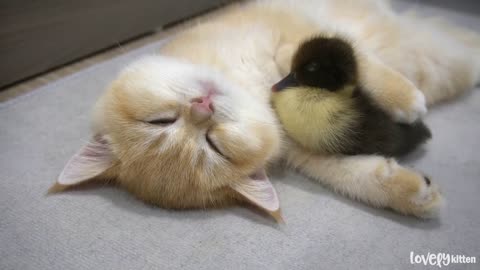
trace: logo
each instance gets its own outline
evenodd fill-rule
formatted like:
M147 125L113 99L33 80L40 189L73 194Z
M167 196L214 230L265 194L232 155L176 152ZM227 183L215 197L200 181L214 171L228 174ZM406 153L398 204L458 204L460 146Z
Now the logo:
M410 253L410 264L420 264L426 266L428 265L433 266L437 266L440 268L445 267L451 264L476 264L476 256L469 256L456 254L442 253L433 253L429 252L426 254L415 254L412 250Z

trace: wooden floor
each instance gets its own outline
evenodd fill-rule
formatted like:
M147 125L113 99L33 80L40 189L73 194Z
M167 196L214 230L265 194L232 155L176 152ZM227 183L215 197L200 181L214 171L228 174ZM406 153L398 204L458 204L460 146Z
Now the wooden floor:
M168 36L187 28L190 26L215 17L233 8L238 7L239 3L234 3L185 21L174 25L170 25L161 28L151 34L127 42L119 43L111 48L87 57L83 59L64 66L60 68L50 71L38 76L26 80L4 89L0 89L0 102L4 102L32 91L42 86L77 72L78 71L112 58L132 50L163 39Z

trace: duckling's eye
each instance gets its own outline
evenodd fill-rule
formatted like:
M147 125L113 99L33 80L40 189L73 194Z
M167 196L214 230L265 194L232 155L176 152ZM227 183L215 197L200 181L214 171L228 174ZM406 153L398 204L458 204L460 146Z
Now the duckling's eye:
M312 72L312 73L317 71L319 67L319 66L316 62L312 62L310 63L305 66L305 70L308 72Z

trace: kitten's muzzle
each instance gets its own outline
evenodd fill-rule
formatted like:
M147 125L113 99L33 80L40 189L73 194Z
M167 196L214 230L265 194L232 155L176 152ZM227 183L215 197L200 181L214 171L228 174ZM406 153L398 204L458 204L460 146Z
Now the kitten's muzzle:
M196 123L201 123L206 121L210 119L214 112L213 102L210 95L202 97L196 98L191 101L191 114L192 120Z
M298 83L293 73L290 73L290 74L272 86L272 91L275 92L281 91L285 89L290 87L294 87L298 86Z

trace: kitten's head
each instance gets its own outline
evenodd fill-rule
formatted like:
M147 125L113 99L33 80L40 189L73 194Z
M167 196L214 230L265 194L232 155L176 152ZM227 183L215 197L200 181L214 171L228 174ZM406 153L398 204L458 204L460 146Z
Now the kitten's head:
M269 108L213 71L203 67L161 56L151 56L140 60L126 68L111 85L95 106L93 127L94 135L91 142L80 150L65 167L54 189L61 189L93 178L113 180L143 200L168 208L201 208L219 206L239 201L249 201L270 212L276 212L279 208L277 196L264 171L267 162L275 156L279 147L279 134L274 116Z

